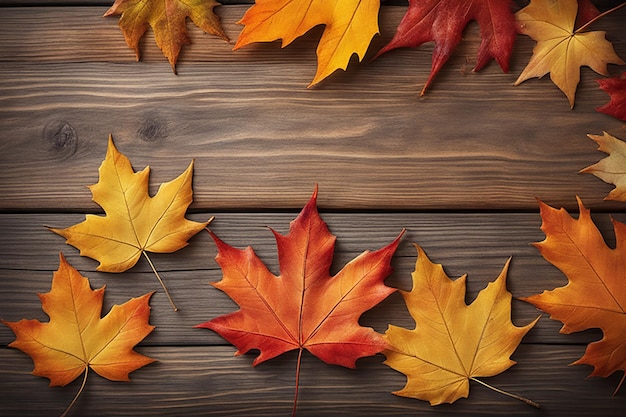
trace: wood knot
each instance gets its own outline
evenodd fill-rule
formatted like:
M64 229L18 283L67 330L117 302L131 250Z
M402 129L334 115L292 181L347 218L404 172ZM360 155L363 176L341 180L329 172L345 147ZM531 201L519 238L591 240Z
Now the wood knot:
M161 120L156 117L148 117L142 124L138 129L137 133L140 139L147 142L154 142L164 140L167 136L167 130L165 124Z
M77 151L78 138L75 130L72 125L64 121L55 121L49 123L44 127L43 134L43 140L48 151L57 155L64 159L73 155Z

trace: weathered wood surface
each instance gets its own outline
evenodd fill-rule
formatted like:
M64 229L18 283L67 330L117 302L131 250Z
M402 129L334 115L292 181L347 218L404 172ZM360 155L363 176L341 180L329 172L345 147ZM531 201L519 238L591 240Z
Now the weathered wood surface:
M106 284L105 308L153 290L151 323L158 327L137 349L159 361L132 374L131 384L112 383L92 374L87 388L72 415L241 415L280 416L291 412L296 357L290 353L252 369L252 354L234 358L234 348L213 332L191 327L237 308L229 298L208 284L221 278L212 241L204 232L193 238L190 246L176 253L152 257L182 311L174 314L144 260L126 274L95 273L96 262L82 257L44 226L66 227L82 220L85 212L100 212L85 185L96 183L109 133L137 168L151 165L153 189L182 172L191 159L195 159L193 220L217 216L210 229L237 248L251 245L272 271L278 272L274 240L267 226L283 232L318 184L321 215L338 238L333 267L335 271L363 250L380 248L406 228L387 284L408 290L415 261L415 241L454 278L468 272L468 302L498 273L511 256L507 287L518 298L563 285L567 279L540 256L531 243L542 240L536 196L552 205L576 210L575 195L581 196L611 246L615 244L610 217L626 222L625 205L602 201L613 186L578 171L605 156L585 134L608 131L626 140L624 123L593 110L609 100L594 81L599 76L584 67L575 108L570 111L565 96L546 78L511 86L530 56L534 42L519 35L508 75L493 63L479 73L470 72L480 40L477 25L470 25L463 41L423 99L418 94L429 72L432 46L393 51L371 63L353 60L347 72L338 71L314 89L305 89L315 71L315 49L320 27L283 50L277 43L250 46L239 50L188 25L194 44L184 47L175 76L149 33L142 42L142 60L136 62L113 18L101 18L110 3L96 0L53 2L0 0L0 317L12 321L27 318L46 319L35 293L48 291L60 250L97 288ZM381 364L382 355L359 361L357 371L328 365L307 354L303 365L298 415L465 415L622 416L626 403L625 388L611 398L621 376L586 379L590 366L566 366L581 356L587 343L603 337L598 329L568 336L557 333L561 325L544 315L513 356L519 364L486 382L542 403L540 411L474 384L469 398L440 408L389 394L403 386L405 377ZM80 386L80 380L62 388L47 388L47 380L30 375L32 361L16 349L0 349L0 416L59 415ZM364 315L361 322L383 332L389 323L409 327L413 325L398 293ZM596 25L607 32L619 56L626 58L625 8ZM386 6L381 10L381 35L375 38L368 57L390 38L407 8ZM242 29L236 23L248 6L238 5L217 8L231 39ZM532 305L513 300L513 321L521 326L540 314ZM9 329L0 325L0 347L14 339ZM614 76L626 68L610 65ZM47 7L1 7L19 4Z
M370 214L366 213L354 214L323 213L323 217L338 239L333 267L335 272L365 249L375 250L391 242L403 228L408 229L393 261L394 273L387 280L388 285L407 290L411 288L411 273L415 268L416 252L412 243L419 243L433 261L442 264L451 278L468 273L468 300L474 299L477 293L499 274L508 258L512 258L508 276L508 287L515 297L523 297L565 284L567 280L559 271L544 260L530 243L543 240L538 214L511 213L503 214ZM35 293L49 291L52 272L58 267L60 250L70 263L91 279L94 289L107 284L106 307L125 302L130 294L137 295L161 289L148 264L143 259L129 272L122 274L95 273L96 261L78 256L76 249L63 245L63 238L47 230L44 226L64 227L82 221L83 215L39 214L0 214L0 232L3 237L2 249L3 257L0 261L0 293L8 295L0 307L0 317L6 320L17 320L23 316L46 320ZM160 254L151 256L181 310L174 315L162 290L153 296L151 322L160 329L149 336L144 343L151 345L178 345L182 339L188 344L223 344L222 338L211 332L190 327L235 309L236 305L226 295L207 284L221 279L221 272L215 260L216 248L207 233L195 237L187 248L170 255ZM279 273L274 239L268 226L284 234L295 214L214 213L216 219L211 225L211 230L231 245L242 248L249 244L275 274ZM380 307L363 315L364 323L383 333L389 323L409 327L413 326L400 295L394 294ZM580 343L601 338L600 334L560 335L559 323L546 318L525 338L524 343ZM514 300L513 316L518 326L532 321L539 313L532 305ZM594 216L612 246L614 238L608 214ZM12 341L12 331L0 326L0 345ZM190 217L198 222L210 216L197 213ZM614 218L626 222L626 215L615 214Z
M311 417L344 415L349 416L406 416L421 415L454 416L596 416L623 417L624 398L607 396L619 382L618 378L584 380L588 368L566 366L582 354L583 348L578 346L522 345L512 357L519 363L503 374L486 379L489 383L531 398L541 403L543 409L537 410L510 398L495 393L477 384L470 385L470 396L451 405L432 407L426 402L393 396L390 392L402 388L405 377L381 364L384 357L380 355L360 360L355 370L327 365L307 353L303 359L298 415ZM249 365L253 355L233 359L233 347L143 347L140 351L160 360L134 373L132 383L113 383L91 373L88 388L73 415L106 416L116 415L133 416L155 415L160 416L290 416L292 407L295 354L289 353L253 368ZM2 392L3 404L10 399L11 405L3 415L18 416L58 415L71 400L81 382L64 387L47 388L46 380L33 377L25 370L31 365L28 358L2 350L0 354L4 384Z
M339 71L314 89L305 88L315 73L315 45L319 30L281 50L278 43L255 45L233 52L230 44L190 27L194 43L184 48L176 77L149 34L143 42L143 61L136 63L133 51L127 47L114 19L101 18L105 7L51 8L6 8L0 16L0 129L4 133L1 145L0 204L2 208L20 210L30 206L51 209L96 210L84 185L97 181L96 170L105 151L107 136L112 133L120 149L131 156L137 167L153 165L155 182L182 171L193 157L197 161L194 208L243 208L300 207L301 191L319 182L322 207L349 209L536 209L535 196L575 210L574 195L579 194L591 208L619 209L619 205L601 201L611 187L577 171L602 158L585 134L606 131L625 136L622 122L593 110L608 101L608 95L596 86L597 75L584 67L575 109L570 111L564 95L547 79L529 81L515 88L512 84L530 56L534 42L520 35L508 75L493 64L479 73L470 72L480 38L474 24L426 97L417 95L430 70L431 46L390 52L371 63L353 63L347 73ZM381 34L370 49L375 52L390 37L406 9L388 6L381 11ZM603 22L618 53L626 57L625 11L620 11ZM240 28L236 23L247 6L223 6L220 10L228 35L235 40ZM620 68L611 64L611 72L618 75Z

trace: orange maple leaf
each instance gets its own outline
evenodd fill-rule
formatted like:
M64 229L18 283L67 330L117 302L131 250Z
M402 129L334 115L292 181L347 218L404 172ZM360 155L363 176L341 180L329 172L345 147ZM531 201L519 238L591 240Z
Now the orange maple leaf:
M233 49L237 49L254 42L270 42L281 38L283 48L318 24L326 26L318 45L317 52L318 64L315 76L309 87L315 85L338 69L346 69L352 55L356 53L361 61L362 60L374 35L379 34L378 21L380 0L344 0L337 2L330 2L326 0L257 0L253 6L247 11L239 23L245 25Z
M412 330L390 325L384 336L391 347L383 352L387 358L385 364L407 376L406 386L393 394L430 401L431 405L450 403L469 395L469 380L473 381L537 407L536 403L517 395L508 393L490 386L477 378L497 375L516 363L509 358L525 335L534 325L538 319L523 327L516 327L511 321L511 294L506 288L507 263L496 280L483 289L469 306L465 302L466 290L465 286L466 276L453 280L448 277L440 264L433 264L420 246L415 245L418 253L411 291L400 291L417 326Z
M188 17L199 27L207 33L217 36L227 41L229 40L221 25L219 17L212 10L221 4L214 0L117 0L107 11L103 16L121 15L119 24L127 43L135 52L138 60L140 56L139 41L150 26L154 30L156 43L172 66L172 70L176 73L176 63L183 44L191 44L186 28L186 18Z
M402 47L417 47L432 40L435 44L433 52L431 73L420 94L424 95L426 91L433 81L435 76L452 54L454 48L461 42L464 29L471 20L475 20L479 23L482 40L477 56L477 60L474 71L479 71L494 57L504 72L508 72L509 66L509 60L516 36L516 31L511 7L513 3L509 0L409 0L409 6L405 15L400 23L392 40L377 53L377 57L388 51Z
M54 273L50 292L39 295L43 310L51 319L47 323L23 319L18 322L1 321L16 334L16 339L8 346L19 349L31 357L34 363L33 375L49 378L51 386L65 386L84 373L83 383L78 393L66 411L74 404L85 386L89 368L103 377L115 381L128 381L130 372L155 361L133 350L134 346L145 338L155 328L148 323L150 312L149 302L152 292L132 299L121 305L115 305L105 317L101 319L101 313L105 287L92 291L88 279L84 277L65 260L61 253L59 270Z
M66 238L66 242L80 250L80 254L99 261L98 271L122 273L134 266L143 254L148 261L174 309L177 310L169 295L166 288L146 252L163 253L174 252L188 245L187 241L205 227L210 222L194 222L185 218L185 213L192 200L192 179L193 161L181 175L173 180L162 184L153 198L148 194L150 167L135 173L129 159L117 150L109 135L107 154L99 169L99 182L89 187L93 195L93 200L105 210L105 216L87 215L84 221L64 229L50 228L50 230Z
M577 197L580 213L578 219L574 219L563 209L557 210L540 201L540 210L542 221L541 228L546 235L545 240L535 244L544 258L562 271L568 277L568 285L522 299L550 314L550 318L561 321L563 325L560 332L567 334L593 328L600 328L605 335L601 340L589 344L584 355L573 364L590 364L595 368L590 375L605 377L619 370L626 372L626 224L613 220L617 247L613 249L607 246L600 232L591 219L590 211L584 207L582 201ZM624 381L623 377L615 392Z
M580 66L587 66L601 75L608 75L607 64L624 64L623 60L616 54L612 45L605 37L605 31L584 32L587 26L601 17L623 6L623 4L595 17L576 30L574 28L577 19L578 5L577 0L531 0L530 4L516 13L515 17L518 23L520 33L526 34L537 42L530 60L514 84L518 85L526 80L536 77L540 78L549 72L552 81L567 97L571 107L574 108L576 88L580 80ZM585 14L591 16L587 11L586 7Z
M390 261L398 245L403 232L389 245L374 252L366 251L350 262L333 277L329 273L336 239L319 216L316 206L317 189L309 202L291 224L289 233L285 236L273 231L276 238L281 275L277 277L269 271L250 247L244 250L233 248L211 233L218 247L217 261L223 270L223 279L212 285L228 294L242 309L195 326L213 330L237 347L237 356L257 348L260 352L252 364L256 365L291 350L299 349L296 377L296 400L301 356L304 348L327 363L353 368L358 358L376 354L386 347L383 337L371 328L360 326L358 320L361 314L379 303L395 290L382 283L391 272Z

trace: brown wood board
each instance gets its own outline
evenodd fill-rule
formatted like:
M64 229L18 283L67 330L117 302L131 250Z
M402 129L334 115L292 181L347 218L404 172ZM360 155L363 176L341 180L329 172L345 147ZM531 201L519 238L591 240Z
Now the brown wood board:
M184 47L174 76L149 30L141 44L141 61L125 43L115 17L103 18L108 5L98 0L62 1L34 0L17 7L11 0L0 1L0 319L15 321L25 317L47 321L36 293L47 292L61 252L96 288L106 285L105 308L153 290L151 322L157 329L136 348L159 361L131 374L132 383L113 383L90 373L87 389L70 415L117 416L243 415L274 416L291 414L296 358L294 351L252 368L253 353L234 357L235 349L214 332L191 327L238 308L226 295L208 284L221 278L213 242L205 231L192 238L188 247L176 253L151 256L181 310L175 314L145 260L124 274L96 273L97 262L83 257L44 226L66 227L83 220L85 213L102 214L86 186L96 182L109 134L136 169L151 165L151 192L180 173L194 160L194 200L188 217L200 221L216 216L210 228L229 244L241 248L250 245L273 272L279 273L275 242L269 227L283 233L318 184L320 212L337 240L332 272L363 251L381 248L407 229L392 263L394 271L386 283L407 290L416 259L415 242L453 278L468 273L467 303L498 274L511 257L507 286L516 298L566 284L565 276L542 258L532 243L543 239L537 199L576 212L576 194L582 198L611 248L616 244L611 219L626 221L624 203L603 201L613 186L580 171L605 156L586 135L606 131L626 140L625 123L594 110L610 100L594 81L602 77L584 67L573 111L548 76L512 86L533 52L534 41L519 34L507 74L492 62L481 72L472 72L480 40L477 23L469 24L462 41L424 98L418 95L430 71L432 44L392 51L369 63L375 52L391 38L407 7L383 6L379 30L363 63L353 59L346 72L338 71L314 88L306 89L316 69L315 50L322 28L316 28L284 49L279 42L251 45L234 52L231 44L205 34L188 21L192 44ZM542 403L541 411L472 383L469 398L439 407L390 394L404 385L405 377L382 364L383 355L359 360L356 371L325 364L311 355L304 355L298 416L512 415L527 416L621 416L626 405L625 389L611 396L622 375L587 379L591 366L567 366L584 354L585 345L602 337L598 329L569 335L559 334L560 323L543 316L512 357L519 364L486 382ZM0 327L0 416L59 415L76 394L80 380L62 388L48 388L46 379L31 376L32 361L19 350L5 348L15 337L6 326ZM414 325L399 294L394 294L361 317L361 323L383 333L389 323L409 328ZM619 56L626 59L626 7L591 27L606 31ZM249 3L216 8L232 41L242 29L238 23ZM541 314L532 305L513 299L512 322L522 326ZM612 77L625 70L624 66L609 65ZM597 2L603 10L618 2Z

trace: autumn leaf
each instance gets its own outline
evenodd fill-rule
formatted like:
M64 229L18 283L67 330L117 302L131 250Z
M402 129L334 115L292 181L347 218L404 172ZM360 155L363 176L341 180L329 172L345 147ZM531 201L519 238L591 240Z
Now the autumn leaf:
M510 58L516 36L516 30L512 10L513 2L506 0L409 0L409 6L392 40L379 51L375 58L390 50L402 47L417 47L429 41L434 41L431 73L420 94L424 95L426 91L433 81L435 76L452 54L454 49L461 41L464 29L471 20L476 20L480 26L481 44L477 53L477 61L473 71L479 71L492 59L496 60L504 72L508 72Z
M66 242L80 250L80 254L94 259L100 262L96 270L106 272L123 272L134 266L143 253L164 289L174 309L177 309L146 252L165 253L174 252L186 246L188 239L206 227L209 222L202 223L191 221L185 218L186 211L192 200L192 179L193 161L181 175L174 180L162 184L154 197L148 194L149 166L139 172L134 172L129 159L117 150L109 136L107 154L99 170L99 182L89 187L92 192L93 200L105 210L105 216L93 215L88 214L83 222L64 229L50 228L50 230L66 238Z
M119 24L127 43L135 52L138 60L140 56L139 45L140 40L150 26L154 31L156 43L170 63L174 72L176 73L176 64L182 45L191 43L186 27L186 18L188 17L200 28L207 33L217 36L227 41L229 40L221 25L219 17L212 10L221 4L214 0L116 0L103 16L121 15Z
M626 72L622 72L621 76L612 77L612 78L596 80L600 86L600 88L610 95L610 102L604 105L596 108L596 110L619 119L626 121Z
M521 341L522 337L534 326L538 319L523 327L516 327L511 321L511 295L506 288L507 263L497 279L480 292L475 300L468 306L465 302L466 290L465 286L466 276L453 280L448 277L440 264L432 264L421 247L415 245L418 252L416 267L413 273L413 287L411 291L400 291L417 326L412 330L390 325L384 336L391 347L383 352L387 359L384 363L407 376L405 388L393 394L429 401L431 405L450 403L469 395L469 380L473 381L537 407L537 403L492 387L477 378L497 375L516 363L509 358Z
M575 27L579 27L586 24L593 19L596 19L600 14L599 10L594 6L591 0L578 0L578 10L575 25Z
M590 173L608 183L614 184L616 186L608 195L605 199L626 202L626 142L622 141L606 132L605 131L603 136L589 134L588 137L595 141L599 145L598 150L610 155L595 164L581 170L582 173Z
M378 13L380 5L380 0L345 0L334 2L323 0L256 0L255 4L247 11L239 23L245 25L233 49L238 49L249 44L257 42L270 42L282 38L282 47L285 47L317 25L326 25L317 48L317 72L309 87L318 83L338 69L346 69L352 55L356 54L362 60L374 35L378 34Z
M545 240L535 244L542 256L565 274L569 280L567 285L522 299L549 313L551 318L563 322L561 333L568 334L593 328L600 328L605 336L600 340L589 344L583 356L572 364L587 364L594 367L592 376L606 377L619 370L626 372L626 225L613 219L616 241L616 248L609 248L591 218L590 211L584 207L582 201L577 197L580 214L576 220L563 209L557 210L540 201L541 227L546 236ZM623 377L616 390L617 391L624 380Z
M51 319L44 323L34 319L15 322L1 321L15 333L16 339L8 346L21 350L32 358L34 365L33 375L44 377L50 379L50 386L65 386L82 374L84 375L82 385L76 396L63 415L67 413L76 401L85 386L89 368L101 376L113 381L129 381L129 373L155 361L133 350L134 346L144 339L155 328L149 324L151 292L120 305L114 305L105 317L101 318L103 300L105 287L92 291L88 279L84 277L65 260L61 253L59 270L54 273L50 292L39 295L43 310Z
M572 108L575 102L575 94L580 78L580 66L587 66L601 75L609 75L607 67L608 63L619 64L624 64L623 60L616 54L612 45L605 37L605 32L601 31L585 32L586 27L604 15L615 10L624 4L597 16L574 31L578 8L577 0L531 0L530 4L515 14L520 33L526 34L537 42L530 60L516 81L514 85L520 85L523 81L536 77L540 78L550 72L550 78L559 89L565 93Z
M231 247L212 234L218 249L217 261L223 270L223 279L213 285L227 294L240 306L240 310L195 326L213 330L237 347L237 355L245 354L251 349L259 349L259 354L253 362L253 366L294 349L299 350L296 370L296 399L293 406L295 415L301 357L305 349L327 363L353 368L357 359L381 352L386 346L382 336L369 327L359 326L358 319L361 314L379 303L395 290L384 285L383 281L391 272L390 261L398 245L402 233L390 244L374 252L366 251L348 263L334 277L329 274L336 239L319 216L316 206L317 188L310 201L291 224L288 235L282 235L272 230L276 239L281 274L277 276L270 272L250 247L242 250Z

